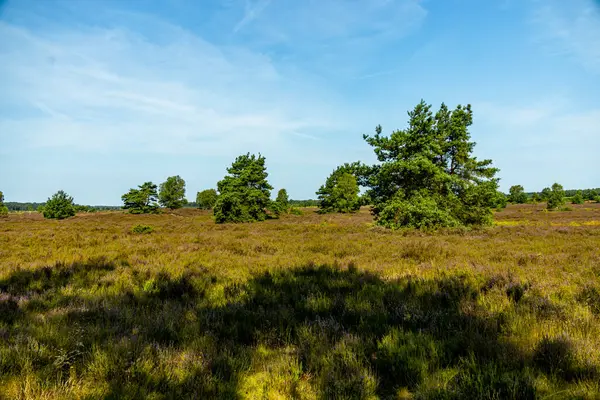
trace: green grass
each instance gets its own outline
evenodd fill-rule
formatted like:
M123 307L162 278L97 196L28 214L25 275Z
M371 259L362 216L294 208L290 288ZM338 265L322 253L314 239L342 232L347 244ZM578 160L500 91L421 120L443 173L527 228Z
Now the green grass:
M0 399L179 399L183 398L270 399L374 399L378 398L455 399L599 398L600 389L600 228L591 222L600 220L600 207L587 205L568 212L544 212L528 205L510 207L496 215L497 226L485 229L441 231L432 235L413 231L393 232L374 227L366 210L354 215L318 215L311 210L258 224L214 225L209 213L190 210L165 215L135 216L114 212L80 216L66 221L43 221L35 215L12 215L0 223ZM153 226L151 235L131 235L132 225Z

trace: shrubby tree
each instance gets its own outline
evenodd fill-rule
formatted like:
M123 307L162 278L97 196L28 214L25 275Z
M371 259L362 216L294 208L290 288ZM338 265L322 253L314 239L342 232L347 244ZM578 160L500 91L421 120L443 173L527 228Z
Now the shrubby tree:
M470 141L469 127L472 123L473 117L471 106L458 106L451 112L444 103L434 115L431 106L422 101L409 113L409 123L407 129L395 131L389 136L383 136L381 126L377 127L374 136L364 135L365 140L373 147L380 164L371 167L366 182L373 205L372 210L378 224L392 228L410 227L423 228L451 227L465 225L487 225L492 223L491 208L496 205L498 189L497 168L493 168L491 160L479 160L472 155L475 143Z
M551 210L559 208L565 204L564 191L563 186L557 183L554 183L548 195L547 204L547 209Z
M279 215L284 213L288 213L290 208L289 202L289 198L286 189L281 188L278 192L276 199L271 205L270 209L275 215Z
M158 198L160 205L166 208L173 209L177 209L182 207L188 202L185 198L185 182L179 175L168 177L166 181L160 184Z
M6 205L4 203L4 197L3 192L0 191L0 217L7 217L8 215L8 209Z
M216 189L208 189L201 192L197 192L196 201L198 208L208 210L213 209L217 200L218 196Z
M229 174L219 181L217 187L219 194L214 210L215 221L219 223L230 222L247 222L262 221L267 218L267 210L271 205L270 192L273 188L267 181L268 174L265 165L265 158L259 154L258 158L248 153L238 157L227 170Z
M337 168L327 179L325 183L316 193L319 200L319 213L333 213L331 212L345 213L356 212L361 207L361 199L358 194L359 188L356 177L351 173L352 169L347 164Z
M515 185L510 187L508 201L514 204L523 204L527 202L527 196L522 185Z
M548 200L550 197L551 193L551 189L549 187L545 187L540 194L541 200L544 201L548 201Z
M541 195L536 192L534 193L533 194L531 200L532 203L535 204L539 203L541 200Z
M131 214L157 213L159 209L157 201L158 200L157 185L150 182L145 182L136 189L130 189L130 191L122 196L122 200L124 203L123 209L128 209Z
M503 192L499 191L497 191L494 202L493 203L493 207L497 209L502 209L507 207L508 199L508 198Z
M581 191L577 191L577 193L573 196L571 200L572 204L584 204L584 202L585 202Z
M72 198L67 193L62 190L60 190L48 199L43 209L43 217L51 219L63 219L71 217L75 215L76 211L74 203Z

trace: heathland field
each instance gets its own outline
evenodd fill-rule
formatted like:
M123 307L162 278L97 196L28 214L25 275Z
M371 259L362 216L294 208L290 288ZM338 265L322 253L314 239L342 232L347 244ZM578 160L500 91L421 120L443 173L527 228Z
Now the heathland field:
M198 399L437 398L501 399L553 398L600 398L600 204L571 205L572 211L545 211L543 205L511 206L495 215L495 227L427 233L416 231L392 231L374 226L368 208L356 214L320 215L306 208L303 215L284 215L281 219L252 224L215 224L210 212L187 209L156 215L132 215L119 212L84 214L63 221L45 220L37 213L12 214L0 222L0 398L5 399Z

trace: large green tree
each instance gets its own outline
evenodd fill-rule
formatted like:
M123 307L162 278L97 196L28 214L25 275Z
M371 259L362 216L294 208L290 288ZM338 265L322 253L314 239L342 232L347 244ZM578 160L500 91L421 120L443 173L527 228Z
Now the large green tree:
M62 190L60 190L48 199L43 209L43 217L51 219L63 219L71 217L75 215L76 211L74 203L72 197Z
M359 186L356 178L352 173L354 170L348 163L335 169L316 193L319 200L319 213L330 213L334 212L345 213L356 212L360 207L362 202L359 196Z
M182 207L188 202L185 198L185 181L178 175L174 176L168 177L166 181L160 184L158 198L160 205L166 208L173 209L177 209Z
M130 189L130 191L122 196L122 200L124 203L123 209L128 209L130 213L135 214L154 213L158 212L159 206L157 202L158 198L157 185L150 182L145 182L136 189Z
M271 207L270 192L273 188L267 181L268 174L265 165L265 158L259 154L257 158L254 154L247 153L236 158L231 167L227 168L228 175L218 182L219 196L214 208L214 214L216 223L233 222L247 222L262 221L267 218L267 209Z
M473 121L471 105L457 107L451 111L444 103L434 115L429 105L422 101L408 114L409 120L407 129L392 132L390 136L383 136L381 126L377 127L374 136L364 135L365 140L372 146L380 164L372 167L366 183L373 206L372 210L378 224L392 228L409 227L424 228L447 227L465 225L485 225L493 223L491 209L497 202L498 180L495 176L498 170L492 167L492 160L479 160L472 155L475 145L470 139L469 127Z
M6 205L4 203L4 196L2 191L0 191L0 217L7 217L8 215L8 209Z
M523 204L527 202L527 196L522 185L514 185L510 187L508 201L514 204Z
M548 194L547 203L547 210L551 210L559 208L565 204L564 191L563 186L557 183L554 183L551 188Z
M197 193L196 200L198 208L207 210L215 208L214 207L218 197L218 192L214 189L207 189Z

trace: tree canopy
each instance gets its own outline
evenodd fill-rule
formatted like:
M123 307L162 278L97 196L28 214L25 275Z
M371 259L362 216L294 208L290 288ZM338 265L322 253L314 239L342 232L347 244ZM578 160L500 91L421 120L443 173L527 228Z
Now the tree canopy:
M491 208L496 204L498 188L497 168L493 168L491 160L479 160L472 155L476 143L470 141L469 127L473 120L472 106L457 106L452 112L444 103L434 115L430 106L422 100L409 114L409 120L407 129L392 132L390 136L383 136L381 126L377 126L374 136L364 135L365 141L374 148L379 164L371 167L366 184L370 188L368 193L373 205L372 210L378 223L389 228L411 227L422 228L447 227L466 225L486 225L492 222Z
M523 186L519 185L515 185L510 187L508 201L514 204L523 204L527 202L528 198L524 190Z
M357 172L350 164L346 164L333 171L324 184L316 193L319 200L319 213L329 213L333 212L346 213L355 212L360 208L361 200L358 195L359 191L359 187L356 178L351 171Z
M177 209L182 207L188 202L185 198L185 181L178 175L174 176L168 177L166 181L160 184L158 199L161 206L171 209Z
M157 213L159 208L157 201L158 200L157 185L150 182L145 182L136 189L130 189L130 191L122 196L122 200L124 203L123 209L128 209L131 214Z
M60 190L48 199L43 209L43 217L50 219L63 219L71 217L76 214L75 206L72 198L67 193L62 190Z
M236 158L231 167L227 168L228 175L218 182L217 186L219 194L214 210L215 221L219 223L230 222L247 222L262 221L267 218L267 209L271 206L270 192L273 188L267 181L268 174L265 165L265 158L259 154L257 158L254 154L247 153Z
M218 192L214 189L207 189L197 193L196 201L198 208L207 210L215 208L214 207L218 197Z
M563 186L557 183L554 183L551 188L548 192L547 203L547 210L551 210L559 208L565 204L564 191Z

